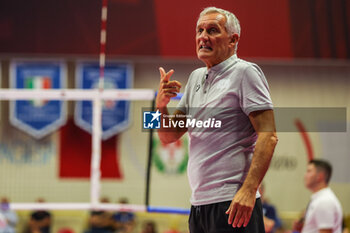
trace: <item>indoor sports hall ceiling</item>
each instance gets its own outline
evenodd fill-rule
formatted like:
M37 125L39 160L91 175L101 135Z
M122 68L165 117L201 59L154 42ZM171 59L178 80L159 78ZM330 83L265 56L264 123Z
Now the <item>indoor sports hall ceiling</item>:
M350 0L273 0L269 1L251 0L175 0L109 0L107 31L107 55L124 55L178 57L195 57L195 45L194 41L196 20L200 11L206 6L217 6L234 12L241 22L242 32L238 53L242 57L281 58L289 59L294 58L350 58ZM101 0L22 0L10 1L0 0L0 54L98 54L99 48L101 5Z

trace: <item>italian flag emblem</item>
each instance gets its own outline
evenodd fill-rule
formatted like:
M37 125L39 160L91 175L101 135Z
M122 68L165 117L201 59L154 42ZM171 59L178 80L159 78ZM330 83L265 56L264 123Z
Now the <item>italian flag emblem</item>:
M25 88L30 89L51 89L52 87L51 78L46 76L33 76L31 77L27 77L25 80ZM32 100L31 103L36 107L41 107L47 103L49 101L41 99L39 100Z

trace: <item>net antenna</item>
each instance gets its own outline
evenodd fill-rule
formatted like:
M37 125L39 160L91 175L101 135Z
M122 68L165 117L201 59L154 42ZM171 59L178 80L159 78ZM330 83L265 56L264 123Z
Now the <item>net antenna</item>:
M91 169L91 173L90 180L91 178L90 192L91 204L94 206L99 204L99 200L101 188L100 180L101 176L100 166L101 160L101 147L102 125L102 112L101 101L99 98L95 98L93 104L93 126L96 125L92 129L92 152ZM108 0L102 0L101 17L100 43L99 67L100 69L98 89L99 89L99 94L103 92L104 88L104 74L106 55L105 56L106 39L107 33L106 28L107 24L107 20Z

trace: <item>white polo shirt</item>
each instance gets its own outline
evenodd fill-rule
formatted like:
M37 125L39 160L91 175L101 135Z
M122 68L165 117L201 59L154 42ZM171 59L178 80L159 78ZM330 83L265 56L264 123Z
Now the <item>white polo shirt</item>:
M205 67L197 69L191 73L185 89L184 95L176 108L196 119L203 119L214 118L221 121L223 128L217 129L208 129L188 128L190 141L189 146L189 159L187 172L192 193L191 200L191 205L203 205L231 200L244 181L249 170L257 136L248 116L253 111L272 109L273 107L267 82L263 73L257 65L240 59L235 55L209 69Z
M319 230L324 229L332 229L333 233L342 233L342 221L343 217L342 210L340 203L336 196L330 188L324 188L315 193L311 197L311 201L308 208L305 216L305 220L303 228L301 232L304 233L319 233Z

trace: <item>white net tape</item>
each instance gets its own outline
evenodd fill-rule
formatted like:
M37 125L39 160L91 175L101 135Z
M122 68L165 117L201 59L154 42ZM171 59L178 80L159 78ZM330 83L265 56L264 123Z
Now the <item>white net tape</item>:
M59 100L93 100L97 98L103 100L151 100L154 98L155 92L149 89L134 89L112 90L105 90L101 91L97 89L91 90L68 89L52 90L29 90L21 89L23 90L15 89L0 89L0 100L29 100L36 99Z

